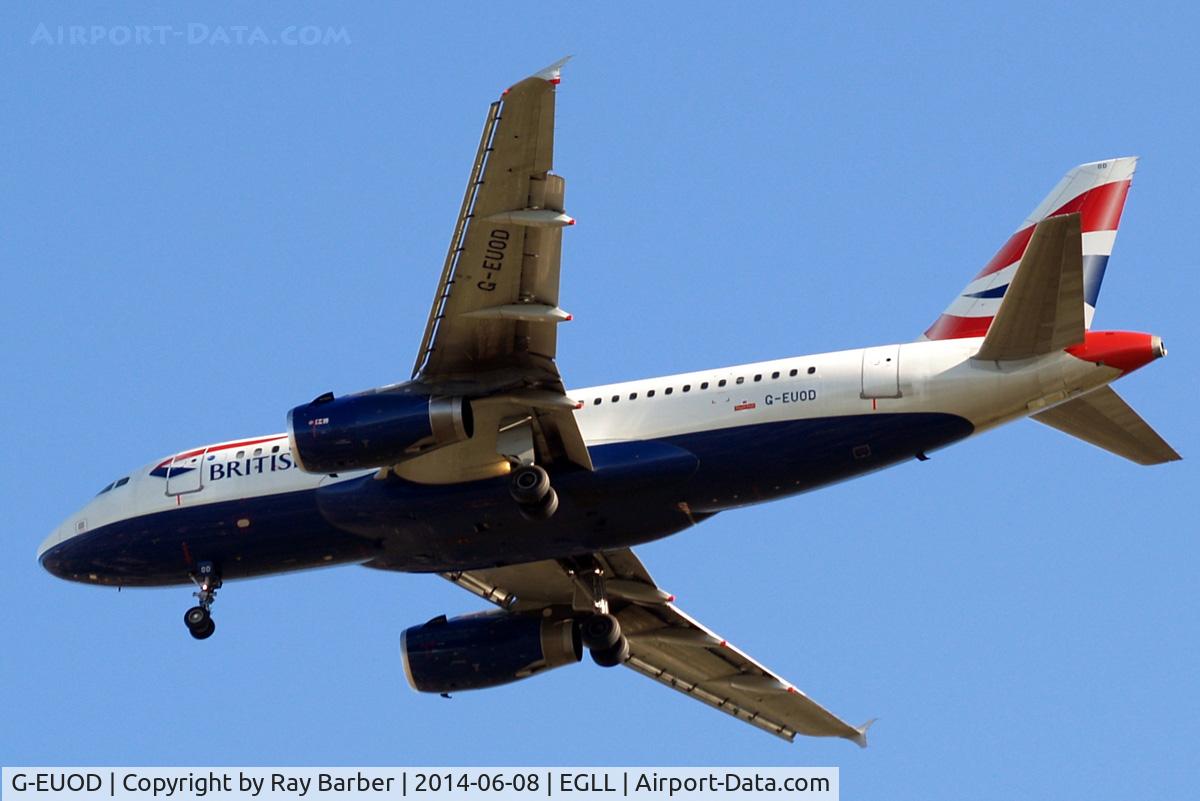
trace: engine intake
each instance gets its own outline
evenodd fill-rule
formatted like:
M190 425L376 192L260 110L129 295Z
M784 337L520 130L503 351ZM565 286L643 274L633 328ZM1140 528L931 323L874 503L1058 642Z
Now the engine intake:
M510 683L559 666L579 662L582 657L582 643L578 626L574 620L548 621L539 617L501 612L491 612L446 620L442 618L405 630L401 637L401 651L406 677L411 687L421 692L442 693L485 688Z
M396 392L375 392L335 398L328 393L307 404L293 408L288 415L288 427L292 452L301 468L307 472L322 473L389 466L423 452L467 439L473 435L473 419L469 402L459 397L434 397Z

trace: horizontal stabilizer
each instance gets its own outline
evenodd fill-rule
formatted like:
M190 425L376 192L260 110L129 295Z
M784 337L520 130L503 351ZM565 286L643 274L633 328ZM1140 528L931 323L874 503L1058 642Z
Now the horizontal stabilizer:
M1060 350L1083 341L1085 334L1081 226L1079 213L1073 213L1045 219L1037 224L1014 277L976 357L983 360L1012 360L1030 358Z
M1034 415L1033 419L1140 464L1151 465L1182 459L1180 455L1167 443L1126 403L1110 387L1103 387L1083 396Z

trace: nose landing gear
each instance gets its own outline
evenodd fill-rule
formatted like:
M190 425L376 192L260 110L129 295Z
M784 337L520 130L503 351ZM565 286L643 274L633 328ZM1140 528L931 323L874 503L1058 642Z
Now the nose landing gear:
M215 599L216 591L222 583L211 562L200 562L195 573L189 575L199 589L193 594L197 599L199 604L188 609L184 616L184 621L192 637L199 640L208 639L215 631L215 624L211 616L211 607Z

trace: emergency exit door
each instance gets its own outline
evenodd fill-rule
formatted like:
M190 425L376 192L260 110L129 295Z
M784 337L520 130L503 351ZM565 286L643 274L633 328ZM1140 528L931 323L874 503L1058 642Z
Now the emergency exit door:
M880 346L863 350L862 367L862 386L861 397L865 399L878 398L897 398L901 396L899 385L899 345Z

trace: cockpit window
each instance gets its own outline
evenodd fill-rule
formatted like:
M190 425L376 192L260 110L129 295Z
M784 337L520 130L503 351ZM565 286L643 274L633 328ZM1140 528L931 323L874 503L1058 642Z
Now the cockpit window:
M123 486L128 483L130 477L127 476L110 483L97 493L98 496L108 492L114 488Z

